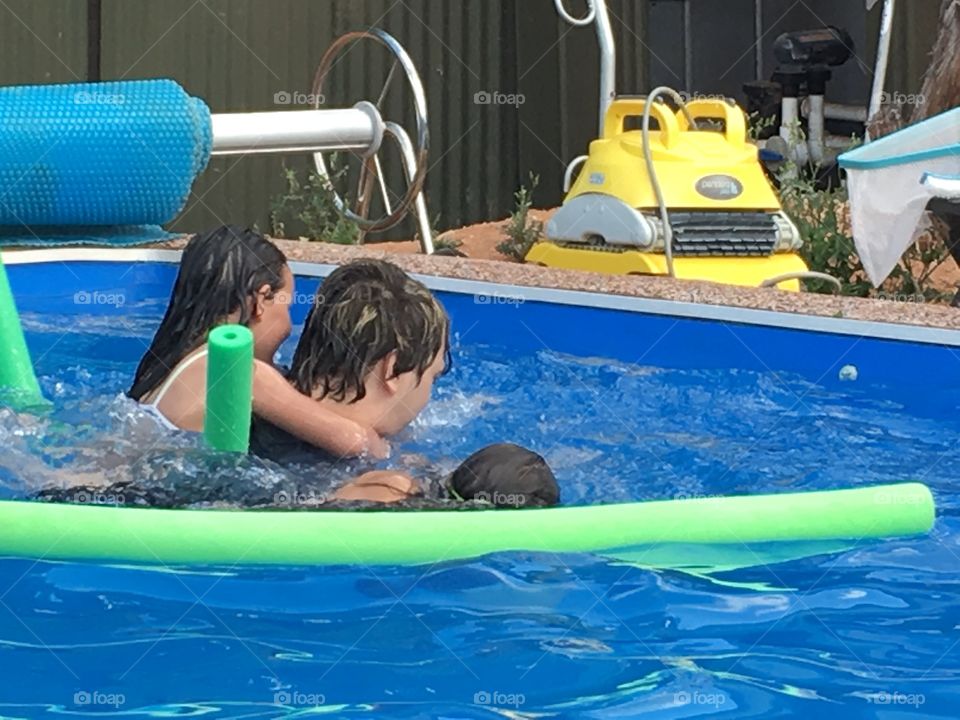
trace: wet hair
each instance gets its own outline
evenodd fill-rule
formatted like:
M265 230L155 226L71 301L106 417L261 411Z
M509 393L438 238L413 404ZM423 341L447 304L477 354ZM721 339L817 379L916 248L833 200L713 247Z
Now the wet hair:
M415 371L419 380L441 352L445 352L445 372L450 366L448 339L450 324L446 311L426 287L389 262L365 259L344 264L332 272L320 286L295 352L289 377L300 393L311 394L318 390L320 397L334 400L356 402L365 398L365 380L376 364L391 353L397 353L392 377Z
M186 246L166 313L148 350L141 360L128 396L138 401L159 386L173 369L184 357L204 343L209 332L231 314L239 310L239 324L248 325L252 315L251 300L265 283L274 293L282 287L286 259L283 252L258 231L231 226L223 226L209 232L195 235Z
M560 491L555 476L542 456L532 451L513 444L504 443L487 446L468 457L454 472L448 480L448 488L462 501L485 501L502 508L548 507L560 503Z

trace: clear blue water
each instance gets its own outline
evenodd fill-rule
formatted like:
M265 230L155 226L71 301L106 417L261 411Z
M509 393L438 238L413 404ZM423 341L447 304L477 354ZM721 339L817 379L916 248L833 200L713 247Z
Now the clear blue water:
M450 464L486 443L510 439L538 450L551 461L569 503L828 488L918 479L932 486L938 501L938 525L929 537L866 543L842 551L701 576L675 571L653 571L589 555L509 554L419 568L142 568L0 559L0 717L50 716L260 718L311 716L429 718L561 717L590 718L954 717L960 678L960 555L956 480L960 459L960 420L913 396L909 402L861 382L816 384L799 376L774 372L670 370L542 351L519 354L505 346L472 344L463 328L452 373L441 380L434 401L396 448ZM53 418L30 420L0 410L0 486L5 497L20 496L60 467L91 473L118 473L149 449L176 452L196 447L192 439L167 436L120 395L163 309L154 304L123 319L77 315L65 337L60 323L28 312L25 321L46 391L58 405Z

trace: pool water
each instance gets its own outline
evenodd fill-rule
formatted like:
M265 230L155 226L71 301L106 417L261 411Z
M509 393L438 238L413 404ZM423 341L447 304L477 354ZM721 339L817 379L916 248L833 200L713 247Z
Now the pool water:
M395 444L395 457L415 452L447 466L487 443L508 440L534 448L547 458L561 483L564 502L574 504L846 487L917 479L930 485L938 501L938 524L928 537L857 543L841 551L707 574L648 569L585 554L511 553L426 567L143 568L10 559L0 560L0 717L69 715L232 718L312 716L430 718L543 717L596 718L664 717L956 717L955 696L960 683L960 530L955 480L960 462L960 427L953 388L939 393L816 373L716 367L712 361L669 367L569 352L542 341L521 349L507 334L499 344L455 315L454 370L439 381L432 404ZM37 421L0 410L0 495L19 498L58 469L117 474L150 452L181 453L187 466L198 456L196 438L166 434L122 395L163 311L160 290L110 315L73 310L65 336L62 319L26 309L23 319L45 391L56 403L54 415Z

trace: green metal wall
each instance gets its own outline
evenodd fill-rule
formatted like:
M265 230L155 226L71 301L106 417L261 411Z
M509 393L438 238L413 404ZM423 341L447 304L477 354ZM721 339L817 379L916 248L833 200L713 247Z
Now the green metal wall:
M273 103L277 92L308 91L317 62L334 37L346 31L376 25L395 35L408 49L425 81L430 109L432 148L428 190L431 213L440 215L440 228L503 216L512 208L512 194L532 170L543 178L538 203L559 203L563 167L570 158L583 152L594 131L598 70L596 44L591 30L575 31L559 22L550 0L327 0L101 0L100 45L97 57L101 79L173 77L218 112L287 109ZM88 78L88 30L88 0L6 0L0 6L0 83L79 81ZM267 225L270 202L282 189L280 158L218 158L196 185L189 206L174 227L188 231L224 221ZM643 89L643 0L612 0L626 87L633 91ZM378 91L386 66L385 57L367 50L350 53L327 100L333 106L372 97ZM527 101L520 107L476 104L478 92L522 93ZM582 11L582 0L569 0L573 11ZM404 114L395 101L386 114ZM306 157L287 162L306 169ZM411 225L399 231L409 236Z
M88 0L4 0L0 5L0 85L71 82L87 80L87 16Z
M374 24L394 34L409 50L426 83L433 138L428 190L430 206L443 228L506 215L512 206L512 193L531 171L542 176L537 204L559 203L562 172L568 160L584 152L595 132L598 70L596 43L592 30L576 30L559 22L550 0L263 0L4 0L0 5L0 84L83 81L99 68L102 79L172 77L209 103L215 112L284 109L273 102L277 92L308 91L316 64L335 35ZM197 184L187 210L174 227L192 231L218 222L255 223L267 228L270 202L282 189L281 159L248 157L215 160ZM935 37L940 0L901 1L888 87L905 92L915 91ZM648 89L648 44L671 34L668 28L648 28L649 9L659 4L645 0L610 0L618 45L621 92L638 93ZM383 58L368 50L351 54L338 71L328 104L350 103L377 93L385 68ZM518 107L475 104L475 94L483 91L525 95L525 103ZM100 5L100 47L89 25L88 12ZM878 18L878 7L864 20L868 39ZM583 0L566 0L573 13L583 12ZM396 102L387 107L387 115L403 115ZM287 162L306 168L306 158ZM411 235L409 224L399 234ZM753 22L745 10L743 23Z

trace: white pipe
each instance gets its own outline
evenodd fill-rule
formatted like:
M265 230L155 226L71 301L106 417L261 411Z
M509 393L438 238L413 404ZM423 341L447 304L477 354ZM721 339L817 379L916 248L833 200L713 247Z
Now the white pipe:
M823 160L824 116L824 95L810 95L807 99L809 107L808 130L808 138L807 143L810 159L816 164L821 164Z
M833 134L824 136L824 143L825 147L833 149L846 151L851 149L857 142L855 138L850 136L831 135Z
M354 150L368 156L378 151L383 135L383 124L379 113L371 103L363 102L351 109L219 114L212 115L213 143L212 155L257 154Z
M783 97L782 102L782 122L779 134L780 143L768 141L767 147L800 165L805 164L809 158L808 145L802 141L798 125L799 102L796 97Z
M789 144L793 142L797 124L799 119L799 106L798 99L794 97L784 97L782 100L782 112L780 132L780 136Z
M880 109L884 92L892 34L892 26L895 13L896 0L885 0L882 17L880 37L878 45L878 53L868 114L868 119L873 118ZM865 137L868 142L870 139L868 127Z
M824 118L864 123L867 119L867 109L862 106L843 104L837 103L823 102L823 112ZM806 97L801 103L801 112L804 117L809 117L810 113L810 103Z
M864 106L849 105L837 103L831 103L827 102L824 106L824 115L826 118L864 123L867 121L867 110Z

